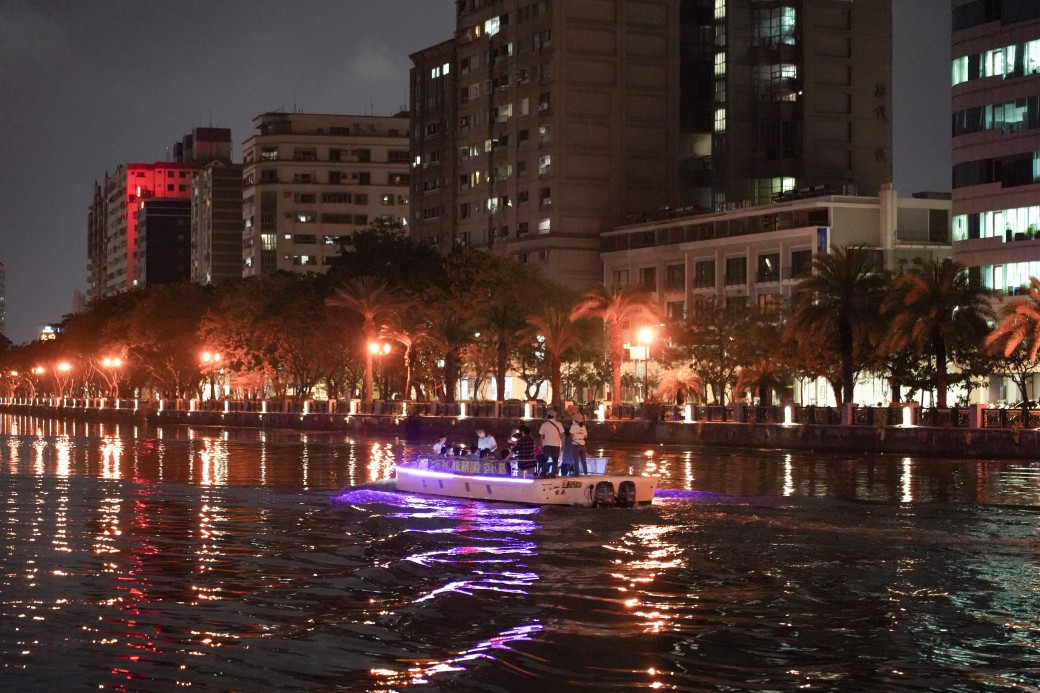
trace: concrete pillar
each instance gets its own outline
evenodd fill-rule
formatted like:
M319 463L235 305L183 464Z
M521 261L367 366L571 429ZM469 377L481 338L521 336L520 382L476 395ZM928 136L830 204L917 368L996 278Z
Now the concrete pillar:
M984 411L988 408L986 404L977 403L970 405L969 414L969 429L978 429L983 427L984 421Z
M841 425L852 425L854 421L854 411L858 405L855 403L845 403L841 409Z

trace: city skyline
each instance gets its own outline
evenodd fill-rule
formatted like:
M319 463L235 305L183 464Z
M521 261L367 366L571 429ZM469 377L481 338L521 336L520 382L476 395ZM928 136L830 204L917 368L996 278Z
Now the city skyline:
M8 97L0 115L5 134L0 152L0 257L8 269L7 336L17 344L31 340L40 326L58 321L73 309L73 293L86 290L87 214L93 183L120 163L167 161L169 148L194 126L231 127L235 161L241 161L241 143L251 135L250 119L270 110L388 115L408 107L409 54L451 38L454 30L454 3L448 0L423 1L421 14L413 0L345 3L309 2L305 15L289 3L232 1L217 5L140 3L130 16L122 3L54 3L2 0L0 7L0 88ZM896 5L895 119L896 184L901 193L949 189L949 0L917 0ZM920 40L921 34L934 39L932 44Z

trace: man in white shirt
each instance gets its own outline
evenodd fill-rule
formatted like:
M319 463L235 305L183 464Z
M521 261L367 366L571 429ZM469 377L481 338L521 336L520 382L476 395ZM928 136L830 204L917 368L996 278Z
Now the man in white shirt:
M556 410L550 409L547 413L547 420L543 422L538 432L541 442L542 454L546 462L546 475L554 475L557 467L561 464L561 452L564 434L563 426L556 419Z
M476 432L478 437L477 446L478 455L482 458L491 454L497 449L497 443L494 437L486 433L484 429L478 429Z

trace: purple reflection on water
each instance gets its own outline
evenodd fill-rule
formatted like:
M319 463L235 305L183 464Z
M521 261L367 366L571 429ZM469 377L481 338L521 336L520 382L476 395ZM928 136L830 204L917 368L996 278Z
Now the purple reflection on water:
M332 497L333 502L341 504L359 504L380 503L392 505L402 505L402 494L392 491L387 491L362 487L358 488L345 489L340 493Z

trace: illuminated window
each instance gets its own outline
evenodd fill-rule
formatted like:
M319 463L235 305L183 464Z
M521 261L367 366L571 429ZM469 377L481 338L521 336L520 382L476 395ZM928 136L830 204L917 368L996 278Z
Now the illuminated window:
M965 56L952 61L952 85L955 86L964 82L968 81L968 57Z
M724 132L726 128L726 108L720 108L715 110L714 127L715 132Z
M714 57L714 74L717 76L726 75L726 54L722 52L717 52Z
M546 234L550 232L551 228L551 223L550 219L546 218L540 220L538 224L538 232L541 234Z
M752 45L776 48L780 45L796 45L796 10L792 7L774 7L772 8L757 8L753 10L753 26Z
M715 0L714 7L714 15L715 19L726 19L726 4L727 0Z

